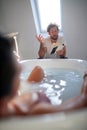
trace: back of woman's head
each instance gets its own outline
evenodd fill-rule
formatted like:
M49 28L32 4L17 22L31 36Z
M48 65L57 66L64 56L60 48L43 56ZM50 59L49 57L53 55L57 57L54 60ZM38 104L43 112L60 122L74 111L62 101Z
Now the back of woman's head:
M11 86L12 88L11 84L12 86L12 81L16 71L16 69L14 65L13 52L11 45L11 43L10 39L6 37L1 34L0 35L0 98L5 97L3 96L8 96L10 93L12 89Z

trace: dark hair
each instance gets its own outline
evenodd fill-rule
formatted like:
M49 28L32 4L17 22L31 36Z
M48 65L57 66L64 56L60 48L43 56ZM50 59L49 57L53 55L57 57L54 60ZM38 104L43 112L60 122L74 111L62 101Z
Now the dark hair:
M51 32L50 31L51 28L56 27L59 32L59 29L57 24L51 24L53 23L49 24L47 28L47 32Z
M12 84L13 78L16 72L16 68L14 64L14 59L13 57L14 53L13 55L13 50L11 46L11 42L9 38L4 36L5 35L0 34L0 98L4 97L5 96L9 95L12 89L11 86L12 88Z

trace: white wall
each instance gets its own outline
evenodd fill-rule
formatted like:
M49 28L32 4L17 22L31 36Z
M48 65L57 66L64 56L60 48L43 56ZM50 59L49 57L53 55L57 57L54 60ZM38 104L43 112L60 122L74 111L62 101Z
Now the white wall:
M30 0L0 0L0 31L7 32L19 32L18 39L20 55L21 55L21 59L26 59L37 58L38 56L37 51L38 53L39 44L35 37L36 33L35 25L31 7ZM67 56L70 58L79 58L87 60L87 38L87 1L85 0L61 0L62 4L62 13L63 19L62 17L63 23L63 27L64 35L68 45L67 46Z
M5 26L5 22L3 13L2 4L2 0L0 2L0 32L4 31Z
M4 24L3 30L1 31L8 32L19 32L18 39L19 46L19 50L21 57L21 59L36 58L38 57L37 52L39 45L37 42L37 41L35 37L36 35L36 31L33 17L30 2L29 0L0 0L0 4L2 1L2 16L4 16L2 20L2 21L6 23L2 23Z
M85 0L62 0L62 8L63 22L63 26L64 34L68 44L68 52L67 50L68 54L68 57L73 58L79 58L87 60L87 1Z

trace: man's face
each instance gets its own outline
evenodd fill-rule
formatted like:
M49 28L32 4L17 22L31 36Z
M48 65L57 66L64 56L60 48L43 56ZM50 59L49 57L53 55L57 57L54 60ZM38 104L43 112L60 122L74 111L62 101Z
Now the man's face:
M53 40L57 40L59 31L58 31L56 27L54 27L50 29L49 34L51 39Z

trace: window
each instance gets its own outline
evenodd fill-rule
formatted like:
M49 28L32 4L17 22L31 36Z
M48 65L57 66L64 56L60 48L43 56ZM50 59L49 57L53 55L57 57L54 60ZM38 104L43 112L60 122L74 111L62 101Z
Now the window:
M59 25L60 31L61 29L61 11L60 0L31 0L32 10L33 8L33 13L35 21L36 28L38 33L45 33L47 28L48 24L53 23L57 23L55 24Z

